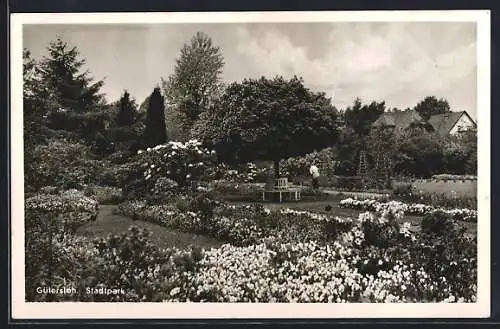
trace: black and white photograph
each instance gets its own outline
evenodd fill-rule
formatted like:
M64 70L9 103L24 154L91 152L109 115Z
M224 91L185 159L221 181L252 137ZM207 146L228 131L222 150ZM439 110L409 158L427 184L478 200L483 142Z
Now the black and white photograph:
M416 317L489 317L490 307L490 178L489 174L490 56L489 11L424 12L313 12L58 14L12 14L11 22L12 251L12 290L14 317L43 318L163 317L167 318Z

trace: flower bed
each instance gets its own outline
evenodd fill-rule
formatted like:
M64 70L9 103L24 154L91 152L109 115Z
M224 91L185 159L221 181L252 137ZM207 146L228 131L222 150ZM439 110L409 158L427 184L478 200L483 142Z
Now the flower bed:
M193 211L187 211L171 205L149 205L144 201L133 201L120 204L119 208L121 213L139 220L149 221L169 228L206 235L237 245L244 246L262 242L264 238L274 235L280 236L281 241L306 240L310 239L323 241L334 238L338 231L344 231L351 227L352 219L289 209L284 209L277 211L272 211L260 205L231 205L220 202L213 203L212 209Z
M474 302L476 297L476 240L459 234L444 235L438 237L426 234L416 234L409 231L407 223L399 224L394 219L401 217L402 211L391 208L383 210L380 214L364 213L354 220L339 218L335 220L349 224L331 241L319 241L296 235L287 241L281 236L282 232L277 230L267 237L263 232L254 237L255 244L248 239L239 246L227 244L217 249L204 250L197 256L185 254L180 259L172 260L175 250L167 249L164 256L157 259L149 257L148 267L141 270L124 268L116 273L126 273L124 280L133 273L135 282L148 283L153 289L152 296L145 295L143 284L139 285L140 291L135 290L128 296L122 296L123 300L182 302L337 302ZM232 213L234 217L226 217L226 222L220 222L219 228L226 226L225 232L241 232L239 227L251 228L245 233L252 235L259 226L246 223L235 215L238 211L248 213L250 207L225 207L226 213ZM329 221L329 216L286 209L278 213L290 220L294 218L308 219L318 223ZM142 247L125 238L127 245L126 252L121 253L117 241L109 245L116 249L118 267L130 264L119 259L130 254L129 244ZM187 229L194 229L201 220L191 213L184 217L179 217ZM160 270L169 270L168 280L161 279ZM164 209L163 216L174 217L173 211ZM159 254L151 250L146 253L152 255ZM236 234L232 237L236 239L244 237ZM137 207L148 207L138 203ZM273 212L263 210L267 215Z
M340 201L339 206L345 208L370 211L380 211L384 209L392 208L399 209L408 215L423 216L436 211L442 211L452 216L452 219L470 222L477 222L477 210L469 209L465 208L461 209L445 209L423 204L408 204L397 201L381 202L373 199L359 200L351 198L348 198Z

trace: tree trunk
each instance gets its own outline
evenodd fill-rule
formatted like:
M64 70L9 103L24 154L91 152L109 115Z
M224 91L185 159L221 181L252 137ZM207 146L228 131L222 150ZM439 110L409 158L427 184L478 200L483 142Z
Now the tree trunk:
M276 179L280 177L280 160L274 160L274 174Z

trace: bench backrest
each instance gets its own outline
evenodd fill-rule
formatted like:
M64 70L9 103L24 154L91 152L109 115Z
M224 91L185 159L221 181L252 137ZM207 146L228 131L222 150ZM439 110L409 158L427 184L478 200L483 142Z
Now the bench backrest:
M280 189L287 189L289 187L288 180L287 178L279 178L275 180L275 188Z

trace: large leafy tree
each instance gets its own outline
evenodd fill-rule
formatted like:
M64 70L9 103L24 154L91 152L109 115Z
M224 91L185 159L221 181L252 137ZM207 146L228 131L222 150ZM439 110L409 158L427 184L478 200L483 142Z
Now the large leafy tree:
M443 99L444 98L439 99L434 96L428 96L423 100L418 103L413 109L417 111L422 117L426 121L433 115L441 114L446 113L451 111L450 106L447 100Z
M149 99L149 106L147 110L146 121L146 126L144 132L144 138L145 146L154 146L165 143L167 140L167 133L165 119L165 115L164 98L162 95L159 87L156 87L153 91Z
M95 81L90 75L90 71L82 69L86 63L85 59L81 59L79 50L74 45L73 47L59 37L56 40L51 42L47 48L48 56L44 57L41 62L43 73L43 77L50 91L53 95L61 108L78 113L101 110L104 105L104 96L99 92L105 81L101 80Z
M169 120L179 127L181 137L185 137L189 135L189 131L194 123L205 110L212 105L219 96L222 88L221 76L224 63L223 55L219 47L213 44L212 40L209 36L202 32L198 32L191 39L189 43L184 44L176 61L174 73L166 80L162 79L162 87L167 99Z
M337 111L323 93L314 93L305 87L302 79L295 77L289 80L279 77L273 79L263 78L257 79L246 79L240 83L233 83L227 87L219 103L212 107L209 111L205 112L193 131L194 135L204 141L209 146L214 148L222 161L239 163L254 160L270 160L274 162L275 175L279 177L279 160L308 153L315 150L319 150L335 144L338 135L336 123Z

